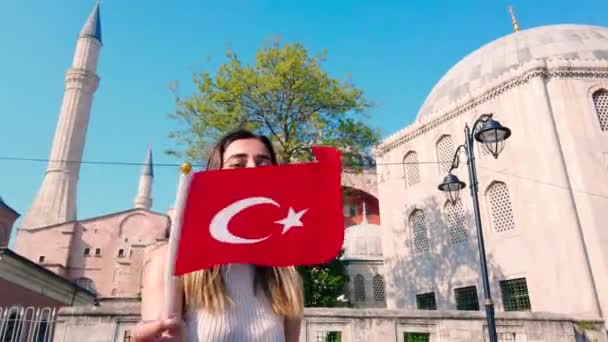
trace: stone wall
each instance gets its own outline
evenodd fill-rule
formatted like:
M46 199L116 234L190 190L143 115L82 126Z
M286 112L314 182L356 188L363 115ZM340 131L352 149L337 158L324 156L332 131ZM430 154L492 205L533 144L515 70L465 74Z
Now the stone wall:
M403 341L406 334L427 334L429 341L484 342L488 339L483 337L485 329L485 316L483 312L447 311L409 311L378 309L306 308L299 342L314 342L337 341L346 342ZM129 331L139 319L139 301L103 301L97 306L62 308L58 314L54 342L86 341L95 342L128 341ZM569 317L553 314L520 312L518 313L497 313L497 329L500 336L499 341L536 342L608 342L601 320L582 317ZM328 339L327 335L335 337L341 334L341 339Z

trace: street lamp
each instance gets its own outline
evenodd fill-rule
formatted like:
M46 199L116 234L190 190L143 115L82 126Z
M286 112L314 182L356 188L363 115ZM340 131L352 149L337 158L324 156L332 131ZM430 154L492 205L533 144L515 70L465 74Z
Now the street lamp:
M465 144L458 147L447 175L438 187L439 190L447 192L452 205L458 201L459 191L467 185L458 179L459 178L451 173L454 169L458 168L461 149L464 149L467 156L471 195L473 199L475 224L478 237L478 244L485 299L485 306L490 342L497 342L496 326L494 315L494 309L490 291L484 243L480 215L478 195L478 185L473 147L474 141L481 142L486 150L496 158L504 148L504 141L510 137L511 133L510 129L501 125L498 121L492 119L492 114L483 114L474 122L472 130L465 124Z

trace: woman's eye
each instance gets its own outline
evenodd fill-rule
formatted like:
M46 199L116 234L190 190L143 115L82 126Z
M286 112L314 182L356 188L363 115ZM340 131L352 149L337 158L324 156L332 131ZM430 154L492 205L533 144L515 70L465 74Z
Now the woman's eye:
M227 167L232 168L240 168L244 167L244 165L239 163L235 163L237 164L231 164Z

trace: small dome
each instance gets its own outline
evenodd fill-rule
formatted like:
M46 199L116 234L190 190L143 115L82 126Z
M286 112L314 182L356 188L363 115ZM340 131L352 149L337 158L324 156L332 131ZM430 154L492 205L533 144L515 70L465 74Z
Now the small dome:
M426 120L438 115L450 105L467 94L472 90L471 82L484 85L502 74L527 62L542 59L608 59L608 28L588 25L552 25L534 28L510 34L487 44L465 57L448 71L432 90L419 111L417 121L421 119Z
M383 260L381 238L381 226L375 224L363 223L364 224L354 225L347 228L345 233L344 246L345 252L344 250L343 260Z

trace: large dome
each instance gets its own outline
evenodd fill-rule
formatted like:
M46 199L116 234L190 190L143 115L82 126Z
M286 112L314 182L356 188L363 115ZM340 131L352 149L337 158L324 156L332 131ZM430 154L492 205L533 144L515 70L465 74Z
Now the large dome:
M534 28L510 34L485 45L467 56L449 70L435 86L427 97L418 114L417 120L422 119L426 120L437 115L448 106L467 94L474 87L488 83L493 79L509 70L529 61L540 59L562 58L567 59L608 59L608 28L584 25L554 25Z

